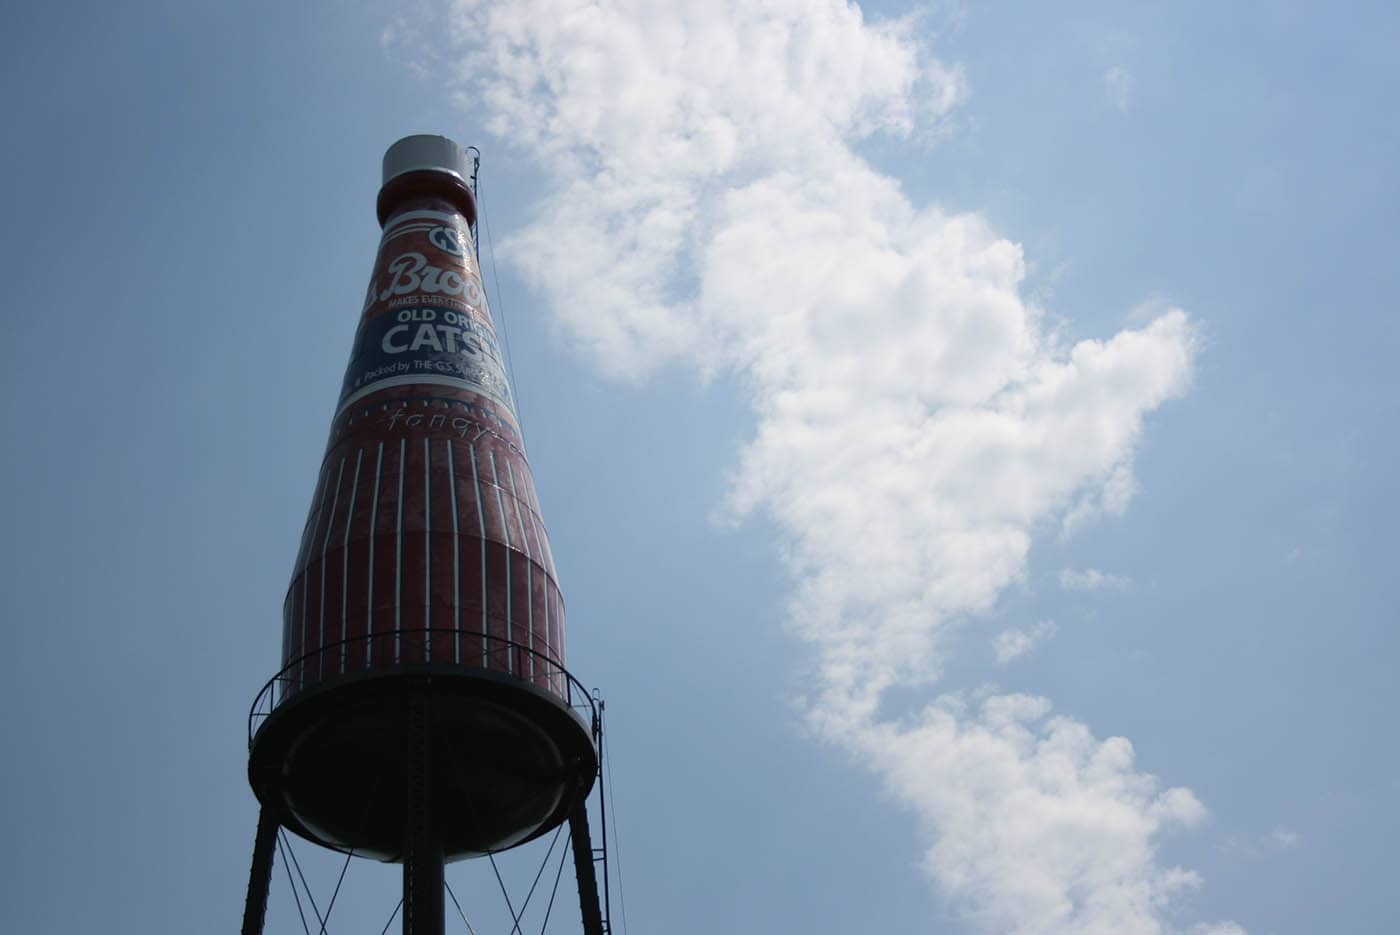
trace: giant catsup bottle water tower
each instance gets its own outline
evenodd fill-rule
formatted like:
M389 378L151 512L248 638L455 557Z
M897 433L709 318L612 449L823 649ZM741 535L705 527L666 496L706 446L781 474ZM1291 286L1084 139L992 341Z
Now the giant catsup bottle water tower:
M507 849L579 817L599 766L587 696L565 669L564 607L507 376L475 254L474 160L444 136L410 136L387 150L377 208L382 237L284 607L282 668L253 706L249 778L262 809L244 931L260 931L278 827L329 848L404 864L404 933L443 931L443 863ZM574 827L576 866L584 847Z

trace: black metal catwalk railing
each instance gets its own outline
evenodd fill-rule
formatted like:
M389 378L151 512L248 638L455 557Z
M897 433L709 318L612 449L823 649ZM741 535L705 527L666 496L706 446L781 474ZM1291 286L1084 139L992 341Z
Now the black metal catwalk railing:
M483 648L483 667L451 663L452 670L468 677L473 674L508 675L554 694L591 726L597 722L597 703L586 688L560 662L520 642L477 632L468 633L452 628L417 628L364 634L327 644L295 658L268 680L255 698L249 713L248 740L251 747L258 728L280 705L307 690L326 688L367 675L390 675L413 672L417 663L403 662L366 667L348 672L309 680L306 673L322 658L333 655L340 661L354 645L397 639L402 647L401 659L415 658L421 653L425 659L431 656L434 641L441 638L450 645L453 640L467 639Z

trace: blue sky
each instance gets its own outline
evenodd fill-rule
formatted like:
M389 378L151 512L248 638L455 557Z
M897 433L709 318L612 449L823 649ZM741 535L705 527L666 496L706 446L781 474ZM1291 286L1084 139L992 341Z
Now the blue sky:
M1397 777L1394 555L1397 393L1394 243L1398 16L1389 5L1219 4L876 4L648 4L521 1L513 4L94 5L12 12L4 36L5 226L4 479L11 496L3 594L14 659L2 689L10 764L0 780L8 847L0 923L30 933L221 931L239 918L256 814L244 777L246 706L278 663L280 608L378 236L372 207L383 148L408 132L440 132L481 147L494 313L508 334L525 433L568 604L570 668L606 695L627 927L636 932L1372 933L1392 926ZM330 930L378 932L397 899L395 868L355 863ZM479 931L506 931L488 866L464 863L448 873ZM279 868L268 931L301 930ZM340 864L299 846L323 906ZM518 896L542 855L520 853L503 868Z

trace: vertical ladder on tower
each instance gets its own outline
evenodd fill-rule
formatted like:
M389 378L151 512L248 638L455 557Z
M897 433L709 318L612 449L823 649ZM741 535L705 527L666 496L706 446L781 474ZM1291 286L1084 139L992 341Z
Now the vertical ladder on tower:
M611 935L610 908L610 884L608 868L606 790L604 784L603 700L595 693L591 727L593 739L598 751L598 770L596 779L601 827L601 847L593 847L589 825L586 801L579 801L570 816L570 833L579 892L581 913L585 935ZM602 880L601 899L598 883L600 867Z

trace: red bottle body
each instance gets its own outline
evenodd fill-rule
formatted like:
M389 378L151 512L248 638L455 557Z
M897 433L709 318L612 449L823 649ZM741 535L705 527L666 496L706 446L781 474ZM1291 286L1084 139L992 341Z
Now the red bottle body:
M284 655L294 692L338 676L422 663L447 663L514 675L554 694L563 694L564 611L552 558L513 402L513 397L472 245L473 205L459 178L421 171L386 184L379 201L383 235L284 609Z

